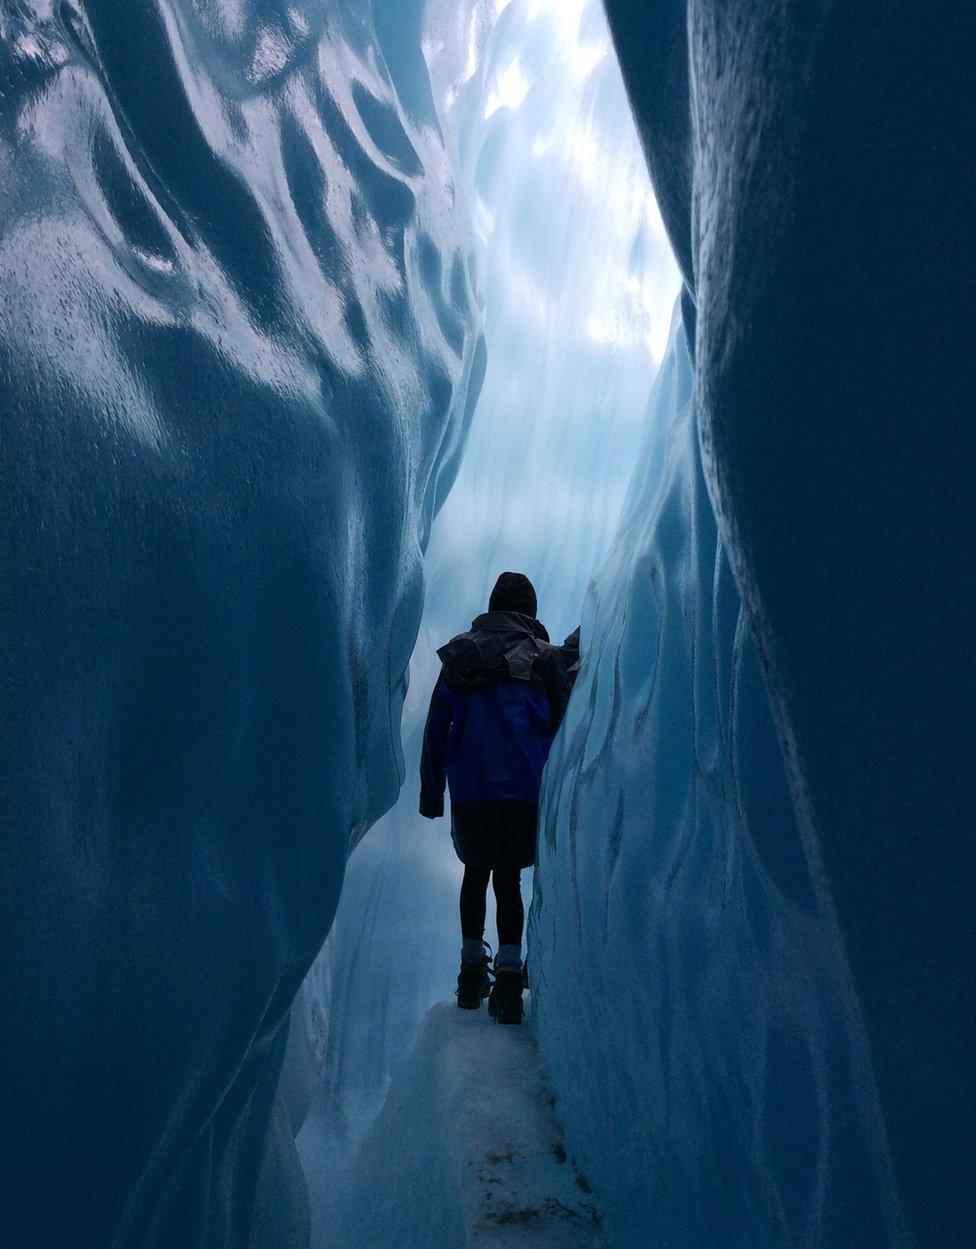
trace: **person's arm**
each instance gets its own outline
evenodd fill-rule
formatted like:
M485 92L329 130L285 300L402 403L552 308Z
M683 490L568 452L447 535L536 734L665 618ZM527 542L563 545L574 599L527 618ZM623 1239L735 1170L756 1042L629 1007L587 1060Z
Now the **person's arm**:
M577 627L574 631L570 633L559 648L562 655L571 686L574 682L579 670L580 660L580 642L581 626Z
M453 702L449 691L439 676L432 694L424 734L421 763L420 815L433 819L444 815L444 794L446 779L446 764L448 743L452 720Z
M544 682L550 709L550 732L555 735L563 719L573 684L567 671L564 657L560 647L550 645L545 648L540 657L542 665Z

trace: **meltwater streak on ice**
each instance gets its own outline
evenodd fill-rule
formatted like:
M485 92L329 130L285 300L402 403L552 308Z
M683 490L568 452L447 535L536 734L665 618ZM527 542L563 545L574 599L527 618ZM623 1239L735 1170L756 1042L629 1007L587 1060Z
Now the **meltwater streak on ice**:
M322 1102L301 1141L311 1169L322 1169L321 1134L344 1128L353 1139L410 1050L415 1030L430 1004L453 992L458 954L457 887L461 870L451 846L448 820L423 821L417 813L420 735L437 669L436 648L483 610L493 578L504 568L523 569L538 586L541 617L557 641L577 625L587 582L607 550L642 435L648 383L664 345L678 278L663 234L600 6L514 2L488 28L468 65L469 40L453 15L432 11L425 41L449 147L456 152L459 186L475 222L486 320L487 372L456 484L435 523L425 563L427 596L404 714L406 781L398 806L369 833L350 861L335 929L319 970L329 966L330 1002L311 986L295 1028L321 1042L322 1020L329 1022L328 1059Z
M0 1163L0 1239L6 1247L289 1246L303 1241L304 1201L287 1118L303 1090L276 1093L289 1002L328 929L351 836L396 796L400 680L412 648L421 606L420 544L454 461L477 357L478 323L444 147L414 95L401 106L376 42L367 2L230 3L4 0L0 8L0 383L3 404L2 685L3 1142Z

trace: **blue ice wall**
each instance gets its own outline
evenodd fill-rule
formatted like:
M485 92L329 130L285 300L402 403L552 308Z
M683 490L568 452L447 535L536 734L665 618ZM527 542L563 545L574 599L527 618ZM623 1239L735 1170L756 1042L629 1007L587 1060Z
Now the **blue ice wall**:
M974 29L968 6L945 4L929 19L907 3L840 6L779 0L606 3L608 15L668 230L688 284L684 308L695 351L690 432L639 556L621 549L601 581L583 637L589 660L550 774L536 937L545 978L540 1029L563 1096L589 1090L571 1114L580 1148L594 1156L594 1139L620 1139L623 1159L618 1228L652 1227L671 1245L753 1244L967 1245L976 1221L973 1122L974 667L972 289L973 183L960 119L972 114ZM723 562L711 553L706 487L747 613L738 659L730 617L738 611ZM609 1030L612 1062L593 1068L589 1030L578 1028L566 1001ZM625 1106L643 1106L642 1125L618 1132ZM578 986L561 970L575 951L583 958Z
M443 139L402 56L391 79L367 2L6 2L0 5L0 489L2 858L3 1133L0 1148L0 1238L5 1246L45 1247L301 1245L306 1214L288 1114L300 1113L301 1089L277 1090L289 1005L332 920L350 837L391 804L397 792L399 703L421 609L421 551L436 500L446 493L482 366L469 260L471 231L457 208Z
M683 322L677 312L670 349L653 388L645 445L613 549L590 591L583 628L584 664L546 773L530 950L538 1031L568 1135L584 1171L600 1193L613 1243L626 1249L655 1244L729 1247L903 1243L904 1236L865 1045L839 937L817 861L798 824L758 652L716 523L703 476L692 399L692 369Z

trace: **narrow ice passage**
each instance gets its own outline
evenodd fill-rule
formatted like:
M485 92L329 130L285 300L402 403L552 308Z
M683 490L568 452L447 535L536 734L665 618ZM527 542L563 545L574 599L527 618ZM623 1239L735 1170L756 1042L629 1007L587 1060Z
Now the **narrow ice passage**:
M846 498L808 443L825 418L816 396L822 377L788 329L797 313L790 285L807 283L831 314L809 328L824 362L838 349L827 327L859 261L817 283L804 266L771 152L789 164L790 137L710 149L722 127L763 128L761 18L732 35L708 4L648 5L608 2L647 156L659 182L686 289L665 350L660 296L675 290L656 222L641 223L616 257L635 213L608 229L619 188L650 200L596 5L510 4L489 18L474 77L444 98L479 244L489 364L459 477L432 532L425 568L428 590L403 723L407 782L399 803L353 858L332 942L323 959L337 1023L325 1046L331 1088L318 1099L319 1120L351 1146L374 1118L360 1157L408 1177L411 1151L383 1151L414 1106L400 1083L404 1043L453 974L456 950L451 908L456 882L430 829L417 822L410 783L434 646L466 623L497 570L522 567L540 581L542 613L558 638L583 616L584 669L547 771L529 949L540 990L532 1027L573 1162L592 1186L602 1229L617 1249L658 1244L690 1249L911 1244L910 1220L926 1207L924 1169L904 1136L894 1158L886 1131L901 1122L899 1083L879 1090L875 1074L914 1032L909 1018L892 1036L885 1019L900 1016L897 972L883 1000L858 994L858 975L885 977L883 944L859 950L867 963L851 965L840 924L859 934L869 911L834 840L849 907L837 916L815 830L815 810L841 814L829 771L812 792L794 741L792 686L777 672L778 636L760 628L763 600L742 552L756 550L785 634L804 632L790 614L796 579L822 566L817 489ZM842 601L807 599L811 652L856 603L869 557ZM820 137L814 124L806 225L824 257L833 255L832 229L817 217ZM819 717L817 693L807 689L807 742L842 771L837 728ZM453 1195L467 1152L455 1137L424 1179ZM744 212L724 176L756 159L763 202ZM746 63L741 111L725 111L725 53ZM455 1245L499 1233L461 1215L438 1233ZM765 317L763 272L792 257L778 291L778 321ZM782 528L731 506L752 489L787 519ZM648 324L658 376L633 354L633 329ZM875 658L851 629L819 669L829 673L849 641L870 667ZM808 47L799 18L775 48L791 84L790 38ZM784 239L768 253L750 234L775 219ZM754 354L740 376L726 374L743 333ZM758 399L764 401L763 454L749 459ZM797 409L796 384L807 400L807 433L781 421ZM840 445L864 423L858 407L833 431ZM836 211L843 236L847 168L838 167ZM852 804L845 816L849 847L865 838ZM567 162L547 166L568 117ZM442 918L417 931L418 898ZM845 462L839 471L871 474L871 455ZM808 536L801 563L787 559L793 534ZM767 337L750 341L738 300ZM818 47L826 83L838 56ZM802 652L793 656L798 689L808 679ZM547 21L569 34L559 57ZM878 725L867 719L857 740L878 741ZM806 102L818 122L831 114L822 101ZM807 361L801 384L788 371L795 357ZM387 1236L396 1224L396 1202L384 1206ZM940 1105L955 1115L951 1078ZM428 1019L418 1053L439 1033ZM888 681L881 665L868 700ZM841 662L840 684L858 683ZM866 293L862 324L875 318ZM757 527L740 534L737 514Z
M976 38L971 2L771 0L0 0L0 1247L12 1249L445 1249L565 1245L642 1249L970 1249L976 1224L974 831L976 374L971 126ZM446 823L422 823L416 807L420 727L441 643L469 624L501 569L526 571L555 640L581 624L582 666L544 774L528 936L533 1005L525 1028L499 1029L455 1009L458 874Z
M442 1037L459 1054L463 1037L479 1037L477 1055L513 1053L471 1088L483 1116L495 1094L513 1115L521 1063L529 1059L534 1083L545 1080L533 1039L447 1031L440 1002L454 990L459 952L457 893L461 869L451 847L447 821L427 822L417 812L420 736L438 666L435 649L485 609L488 588L502 569L523 569L539 590L540 617L557 642L579 625L587 586L610 546L638 456L647 437L665 440L659 412L648 410L650 381L666 350L678 280L599 3L514 2L489 22L463 79L446 92L442 118L456 152L462 199L474 222L488 364L456 482L434 522L424 564L426 598L403 716L405 782L397 803L352 854L333 932L299 999L293 1027L319 1048L324 1073L298 1144L312 1192L314 1249L331 1249L331 1225L341 1217L327 1194L348 1184L362 1136L375 1117L391 1131L387 1092L406 1062L414 1073L432 1061L431 1037ZM519 1220L483 1220L474 1236L476 1244L591 1244L596 1233L574 1213L563 1226L557 1210ZM428 1177L425 1203L405 1209L398 1229L393 1205L385 1211L385 1234L349 1242L366 1247L398 1242L412 1229L423 1244L421 1213L454 1197L432 1195L443 1169ZM535 1192L523 1209L545 1209L545 1176L554 1181L553 1199L565 1205L564 1169L541 1147ZM384 1172L368 1173L395 1188L409 1159L388 1147ZM443 1143L445 1160L462 1145L456 1132ZM522 873L526 911L532 894L532 872ZM538 1133L544 1128L532 1118L521 1128ZM492 900L486 935L494 945ZM409 1139L403 1110L395 1121ZM450 1243L468 1244L455 1227ZM419 1027L421 1052L410 1056ZM427 1138L426 1116L416 1130Z
M579 625L587 585L609 548L646 431L650 381L666 349L678 280L599 3L514 2L489 23L460 83L452 83L441 108L449 142L455 144L459 185L473 222L488 365L456 481L434 522L424 564L426 596L403 715L405 782L396 806L372 829L350 858L337 918L325 950L303 991L295 1024L324 1051L325 1083L316 1093L319 1109L353 1126L374 1113L428 1008L453 990L459 949L457 893L461 869L451 848L448 821L423 821L417 811L420 736L437 670L436 649L484 610L491 583L504 568L524 570L538 588L540 617L557 642ZM522 874L526 910L532 894L531 872ZM494 945L492 900L487 935Z

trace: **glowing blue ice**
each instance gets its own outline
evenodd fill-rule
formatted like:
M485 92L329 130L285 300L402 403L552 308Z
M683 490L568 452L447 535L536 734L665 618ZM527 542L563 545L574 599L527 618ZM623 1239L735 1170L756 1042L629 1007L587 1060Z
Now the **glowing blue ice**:
M570 1142L601 1195L614 1244L633 1249L660 1242L691 1248L803 1244L810 1225L825 1225L879 1244L897 1243L901 1230L867 1054L829 901L797 823L758 655L705 490L692 405L692 375L683 323L677 313L668 355L655 384L644 450L617 538L587 602L580 677L546 771L530 961L540 983L536 1024Z
M397 793L399 699L421 609L420 543L453 472L467 404L477 395L479 324L468 262L470 231L454 201L450 163L437 129L390 80L366 2L256 0L230 4L15 1L0 8L0 391L2 395L2 773L4 1047L0 1235L6 1245L124 1247L298 1243L304 1205L285 1104L276 1092L290 1002L334 915L350 836L388 807Z

